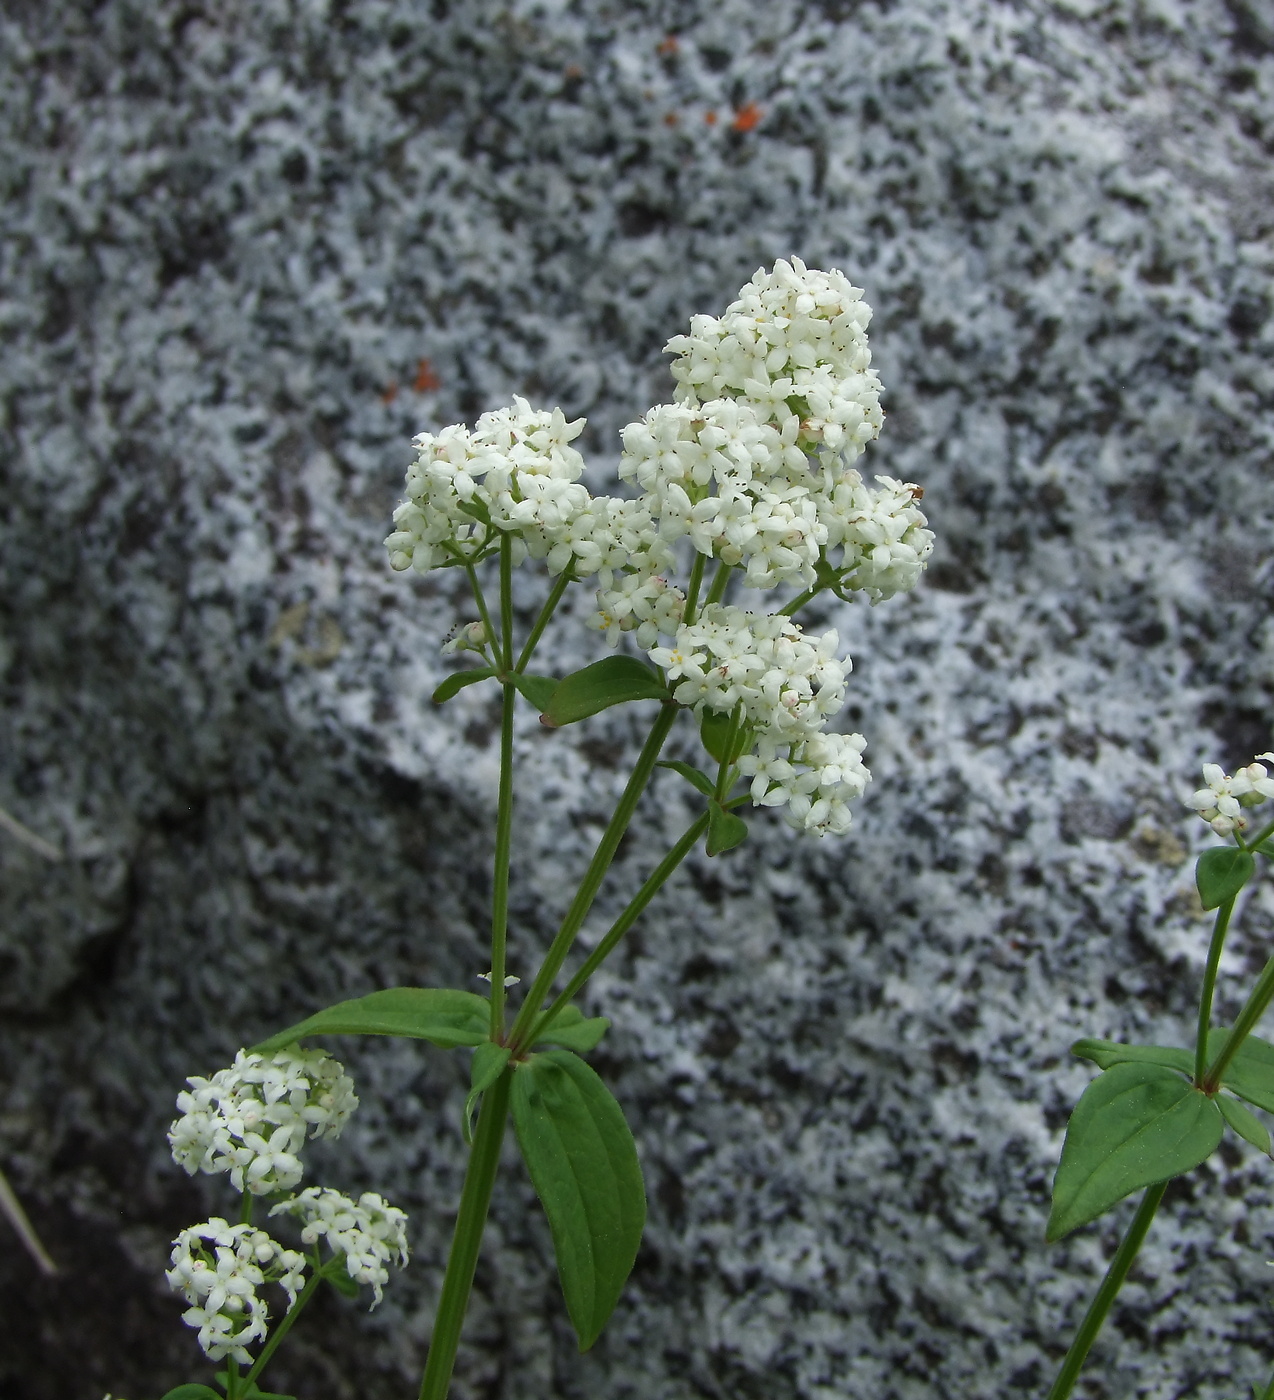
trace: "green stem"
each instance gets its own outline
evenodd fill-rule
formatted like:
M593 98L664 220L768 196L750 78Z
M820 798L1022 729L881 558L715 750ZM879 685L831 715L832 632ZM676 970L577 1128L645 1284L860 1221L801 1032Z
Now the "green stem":
M1274 995L1274 957L1270 958L1215 1060L1208 1069L1201 1086L1206 1093L1215 1093L1222 1080L1225 1071L1244 1040L1261 1018Z
M322 1280L323 1273L316 1267L294 1302L276 1328L272 1332L260 1354L244 1379L245 1387L251 1385L258 1377L286 1335Z
M1130 1227L1119 1248L1064 1360L1062 1369L1047 1396L1047 1400L1064 1400L1071 1392L1089 1351L1097 1336L1143 1242L1162 1199L1168 1183L1164 1182L1148 1187Z
M1200 1000L1195 1057L1195 1083L1201 1085L1204 1081L1207 1064L1207 1042L1219 962L1236 896L1226 901L1218 908L1208 954Z
M1274 822L1272 822L1252 839L1244 844L1246 849L1253 850L1273 834L1274 836Z
M732 712L724 748L725 757L720 761L714 798L719 804L724 802L736 776L733 757L735 747L742 721L742 706L740 702Z
M514 1022L508 1042L516 1055L525 1047L531 1027L589 911L642 794L658 761L658 757L678 712L676 704L664 703L608 825L599 842L586 873Z
M1261 1400L1274 1400L1274 1375L1271 1375L1271 1378L1265 1389L1261 1394Z
M252 1223L254 1198L250 1192L245 1189L243 1193L243 1199L240 1214L240 1223L249 1225Z
M559 1013L571 1002L644 911L654 896L705 832L709 823L709 816L705 812L684 834L651 874L593 951L570 980L565 988L538 1020L527 1043L533 1044L540 1040Z
M226 1362L226 1400L237 1400L240 1380L239 1371L239 1363L234 1359L227 1357Z
M505 679L502 686L501 750L492 903L490 1026L492 1040L501 1039L504 1028L506 954L513 802L513 749L516 690L511 680ZM512 668L512 579L511 536L503 535L501 539L500 568L500 593L502 628L502 670L507 677Z
M487 638L494 654L498 655L500 650L500 638L494 626L477 574L476 569L472 563L466 562L465 568L479 613L487 633Z
M719 602L723 599L732 569L733 568L721 560L709 592L705 601L705 607Z
M574 580L571 570L568 566L557 578L546 602L539 615L525 644L514 668L518 672L524 671L531 658L545 629L568 586Z
M793 599L779 611L779 615L793 616L810 601L824 590L824 585L816 583Z
M446 1400L488 1211L507 1120L512 1071L507 1070L483 1096L428 1354L418 1400Z
M695 548L686 594L686 600L683 612L683 624L692 624L695 618L697 602L707 558Z

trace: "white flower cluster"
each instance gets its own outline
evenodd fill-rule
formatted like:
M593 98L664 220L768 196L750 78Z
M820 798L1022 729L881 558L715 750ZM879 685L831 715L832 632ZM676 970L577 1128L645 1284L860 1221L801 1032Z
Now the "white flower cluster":
M458 628L441 648L442 655L454 654L464 651L473 651L484 655L490 639L485 625L482 621L473 621Z
M665 673L677 702L703 712L730 713L740 705L745 723L779 740L806 739L843 706L847 665L836 658L837 634L834 629L811 641L793 620L780 614L756 614L739 607L713 603L704 608L694 623L679 626L673 646L652 648L649 656Z
M860 757L866 744L863 736L819 733L802 742L787 745L786 756L772 739L762 739L755 754L742 756L738 765L743 776L752 776L751 795L754 803L765 806L786 806L785 819L798 830L815 835L842 835L850 826L851 816L847 802L861 795L872 776Z
M396 1258L400 1267L407 1263L406 1214L375 1193L364 1193L356 1202L334 1189L311 1187L272 1208L271 1216L285 1213L303 1221L302 1239L307 1245L324 1238L332 1252L343 1256L346 1270L354 1282L371 1285L375 1294L373 1307L383 1299L383 1286L388 1280L387 1265Z
M514 537L514 563L528 557L545 560L554 575L570 567L579 578L623 565L631 556L659 551L654 523L637 502L592 496L580 482L584 460L570 444L582 430L584 419L567 422L561 410L538 411L518 397L512 407L484 414L472 431L458 424L436 434L422 433L413 440L418 454L406 477L407 498L394 513L395 530L385 541L393 568L423 572L479 557L502 530Z
M339 1063L322 1051L290 1048L267 1055L239 1051L233 1066L209 1078L191 1077L176 1103L182 1115L170 1126L168 1137L174 1160L190 1174L229 1172L236 1189L258 1195L292 1189L304 1174L298 1153L307 1136L337 1136L358 1103L351 1080Z
M291 1306L302 1285L305 1256L282 1247L261 1230L246 1224L231 1225L222 1218L216 1218L181 1232L175 1241L166 1281L192 1305L183 1317L188 1325L199 1328L199 1344L214 1362L228 1355L243 1365L252 1361L246 1347L266 1339L268 1310L256 1289L275 1281L286 1291Z
M636 499L592 497L581 483L583 461L570 445L583 426L516 400L512 408L482 415L473 431L460 426L421 436L388 544L392 567L421 571L487 557L500 531L515 535L515 558L546 559L549 572L598 577L598 608L588 621L616 645L627 632L668 674L678 700L703 712L741 710L759 749L746 760L756 801L787 807L788 819L806 831L840 831L848 821L846 803L868 780L859 736L824 735L821 728L842 705L847 666L834 658L835 633L811 641L786 617L764 617L714 602L687 628L687 595L670 580L679 543L740 573L746 587L857 590L876 602L913 587L933 549L917 486L880 475L870 487L852 465L881 428L880 387L866 337L871 311L843 273L817 271L795 258L758 271L721 318L694 316L689 333L669 340L676 401L659 405L624 429L619 477L640 493ZM447 649L469 649L471 625Z
M1202 771L1206 786L1195 792L1187 803L1220 835L1225 836L1246 826L1243 809L1255 806L1274 796L1274 782L1261 761L1255 761L1228 777L1218 764L1204 764ZM1274 764L1274 753L1263 753L1257 758Z
M806 450L828 447L852 461L879 431L884 418L879 406L880 381L872 369L866 333L872 312L842 272L811 270L797 257L790 263L780 259L769 273L760 268L722 317L692 316L690 334L673 337L665 348L678 356L671 369L678 383L677 401L695 406L720 398L745 399L763 420L793 434L793 440Z
M862 794L871 776L860 758L866 741L859 735L824 734L823 725L842 708L849 662L836 659L837 633L833 630L811 639L788 616L756 614L737 607L710 603L694 623L680 626L673 646L652 648L650 658L664 670L676 700L699 713L737 714L757 744L757 751L740 759L740 772L752 778L752 797L759 805L787 807L786 818L797 829L814 834L841 834L850 823L847 801Z

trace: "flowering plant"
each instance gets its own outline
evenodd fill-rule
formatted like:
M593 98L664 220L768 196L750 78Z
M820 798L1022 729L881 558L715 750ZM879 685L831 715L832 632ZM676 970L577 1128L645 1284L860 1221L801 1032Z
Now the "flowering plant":
M747 838L742 806L777 807L801 834L841 835L869 779L862 736L835 732L850 667L834 630L807 635L797 616L820 593L878 602L915 585L933 545L915 486L880 476L869 486L854 465L884 422L866 334L871 312L843 273L814 271L796 259L756 273L721 319L698 315L670 344L677 393L624 430L619 475L631 494L594 496L581 482L585 464L573 444L584 424L519 400L466 426L420 434L387 546L395 570L462 569L479 617L457 628L442 650L478 661L446 678L433 695L441 704L468 686L489 682L501 689L501 757L492 898L490 992L399 986L330 1007L240 1054L233 1068L190 1083L169 1136L175 1158L188 1172L225 1172L244 1197L241 1224L214 1218L177 1239L169 1281L192 1304L188 1313L228 1400L259 1396L259 1374L320 1279L349 1290L368 1283L379 1300L390 1259L406 1260L403 1215L370 1193L355 1202L323 1187L295 1193L306 1137L337 1134L358 1102L340 1065L300 1042L324 1034L391 1034L472 1050L472 1084L463 1124L471 1152L420 1394L428 1400L446 1396L509 1117L551 1228L564 1296L582 1349L593 1345L615 1306L638 1251L646 1202L635 1146L619 1105L584 1058L609 1028L606 1017L585 1018L574 999L698 842L716 857ZM515 1012L508 1007L507 938L515 706L529 702L550 729L579 722L620 703L655 701L654 718L631 775L539 969ZM702 810L560 989L559 976L655 767L669 768L698 791ZM597 594L590 622L614 652L564 678L530 670L539 643L568 587L585 581ZM553 581L527 636L515 639L513 570L538 563ZM254 1199L277 1198L269 1216L300 1219L308 1257L279 1245L250 1221ZM700 765L660 757L681 714L694 720L703 756ZM272 1334L260 1290L275 1283L288 1295L288 1310ZM167 1400L217 1396L208 1386L184 1386Z
M585 1058L609 1029L606 1017L585 1017L574 1000L692 848L721 856L747 839L742 807L777 807L800 834L842 835L869 779L862 735L835 732L850 667L835 632L807 633L796 618L821 593L880 601L915 585L933 546L916 486L878 476L870 487L854 465L883 423L865 332L871 312L841 273L813 271L796 259L758 272L720 319L700 315L670 343L677 395L625 429L619 476L633 494L594 497L582 483L581 424L524 402L418 438L387 550L396 570L462 569L479 617L456 627L442 652L478 662L448 676L433 695L442 704L470 685L497 685L502 713L488 992L397 986L327 1008L264 1041L210 1078L191 1078L168 1137L174 1158L188 1173L225 1173L243 1198L238 1224L216 1216L177 1237L167 1280L183 1297L226 1400L270 1400L257 1379L320 1282L380 1301L391 1263L406 1264L405 1214L369 1191L355 1200L327 1187L299 1186L306 1140L338 1134L358 1104L349 1075L327 1053L300 1044L321 1034L391 1034L473 1051L463 1129L470 1156L419 1396L446 1398L508 1120L550 1224L565 1303L583 1350L593 1344L613 1311L635 1259L647 1208L636 1148L620 1107ZM1202 853L1195 874L1202 907L1216 911L1193 1049L1081 1040L1072 1048L1102 1071L1073 1110L1054 1184L1048 1238L1055 1241L1142 1189L1145 1193L1047 1398L1068 1397L1171 1181L1209 1158L1227 1128L1268 1154L1271 1136L1245 1103L1274 1113L1274 1047L1251 1033L1274 996L1272 957L1231 1029L1210 1024L1221 955L1239 895L1274 848L1274 823L1250 835L1247 814L1274 795L1271 752L1231 776L1211 763L1189 804L1227 844ZM580 722L616 705L646 701L657 705L638 759L541 965L515 1011L508 1004L507 942L515 706L529 702L549 730ZM558 980L645 788L660 765L687 781L702 809L561 987ZM597 595L589 624L604 635L613 653L562 678L530 670L538 646L568 588L585 580ZM553 582L527 636L514 638L513 570L539 563ZM660 757L683 712L698 731L699 764ZM299 1251L253 1224L254 1202L268 1200L268 1219L299 1224ZM216 1389L189 1383L164 1400L221 1400ZM271 1332L265 1288L286 1294L288 1309Z

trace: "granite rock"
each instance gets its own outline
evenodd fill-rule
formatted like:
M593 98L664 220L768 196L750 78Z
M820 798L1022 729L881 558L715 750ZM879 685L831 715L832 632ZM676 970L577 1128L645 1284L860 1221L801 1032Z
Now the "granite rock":
M307 0L8 3L0 16L1 806L67 853L54 865L0 833L0 1160L64 1272L44 1282L10 1238L0 1254L0 1392L14 1400L152 1396L203 1367L161 1273L175 1230L229 1204L215 1182L189 1182L168 1160L162 1135L181 1081L320 1004L400 982L470 986L481 969L496 772L492 701L477 689L434 708L442 635L468 612L450 577L393 577L380 548L414 431L476 416L517 394L582 415L595 485L613 475L620 426L672 391L662 343L777 255L842 266L867 293L888 421L868 464L922 485L940 546L918 593L877 607L824 608L856 659L847 721L867 735L874 780L845 841L803 842L762 814L743 852L689 861L588 997L615 1025L595 1059L634 1122L651 1198L651 1220L630 1288L602 1342L578 1357L555 1285L547 1229L512 1158L496 1202L453 1392L466 1400L1010 1397L1042 1392L1130 1208L1050 1248L1042 1227L1067 1111L1090 1074L1067 1050L1078 1034L1183 1040L1207 941L1188 866L1207 831L1180 806L1203 760L1239 763L1271 745L1274 176L1274 29L1255 0L822 1L818 4ZM278 1363L274 1386L331 1400L413 1394L462 1166L463 1057L392 1041L344 1047L365 1104L339 1144L321 1144L312 1180L384 1194L411 1212L414 1260L375 1313L327 1301ZM1271 1165L1232 1144L1171 1194L1091 1366L1084 1394L1234 1400L1273 1360ZM521 729L512 960L528 969L618 790L642 717L618 712L560 733ZM596 934L689 816L689 788L658 779L589 926ZM1223 967L1218 1009L1229 1014L1274 931L1274 898L1253 892ZM557 667L592 656L580 598L546 643Z

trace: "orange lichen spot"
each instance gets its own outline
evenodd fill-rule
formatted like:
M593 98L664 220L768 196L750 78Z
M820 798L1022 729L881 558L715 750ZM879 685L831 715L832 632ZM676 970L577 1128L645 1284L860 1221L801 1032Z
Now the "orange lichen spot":
M679 121L679 115L675 112L667 112L663 119L665 124L670 127L676 126Z
M380 396L381 402L387 406L393 403L397 396L399 391L399 387L396 381L391 381L382 392Z
M573 63L564 68L564 77L569 81L577 81L583 77L583 70L580 65Z
M762 118L762 111L755 102L749 102L737 109L730 128L737 132L745 133L754 130L759 124Z
M676 35L669 34L659 42L656 48L657 53L666 57L674 55L678 53L680 46L679 41Z
M429 359L421 358L418 363L412 389L419 393L430 392L438 389L441 382L433 368Z
M709 126L712 126L716 124L718 119L716 111L711 109L705 112L704 119Z

